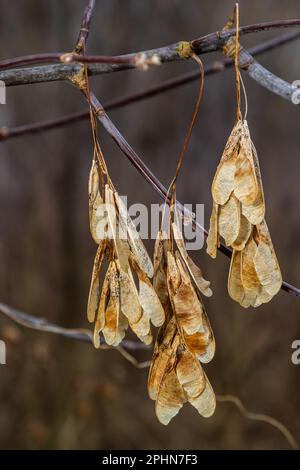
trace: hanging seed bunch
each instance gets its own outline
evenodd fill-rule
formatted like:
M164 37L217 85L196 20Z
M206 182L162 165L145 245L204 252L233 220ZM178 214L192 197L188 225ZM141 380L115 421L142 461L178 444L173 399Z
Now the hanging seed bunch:
M228 287L229 295L243 307L256 307L271 300L281 287L282 278L278 262L265 220L265 205L262 181L257 153L252 141L246 119L241 119L240 105L239 74L237 61L238 57L238 15L237 13L236 28L237 33L236 52L237 112L237 122L230 135L224 150L212 184L213 205L207 242L207 253L215 259L220 244L219 237L223 238L226 245L233 249L228 280Z
M176 210L176 182L184 157L200 103L203 90L203 68L200 59L194 57L200 66L201 77L199 94L191 123L177 167L175 176L170 185L172 193L170 200L170 217L168 235L161 229L157 236L154 253L154 276L153 281L154 287L164 309L166 317L164 325L159 330L156 342L148 379L148 390L150 398L156 402L155 407L157 417L161 423L167 425L182 407L184 403L188 402L197 409L202 416L207 417L211 416L215 409L216 402L213 390L201 364L207 363L213 358L215 350L215 342L211 327L200 295L211 296L210 283L204 279L201 271L194 263L187 252L181 230L175 220L175 216L179 220Z
M99 348L101 332L107 345L118 346L124 337L129 326L142 342L149 345L152 341L152 336L150 322L158 328L163 324L165 317L163 308L150 280L153 275L153 264L128 213L124 203L113 186L108 174L103 155L94 132L95 142L95 150L89 178L89 211L90 229L93 239L98 245L93 269L87 309L87 316L90 323L95 323L94 330L94 346ZM101 276L104 266L106 260L106 273L103 281Z
M160 231L156 240L154 256L154 286L166 313L166 321L159 331L156 342L148 379L148 390L150 398L156 402L155 408L157 417L161 423L166 425L179 411L185 402L189 402L202 416L207 417L211 416L215 409L216 402L214 392L201 364L210 362L213 357L215 350L215 342L212 330L200 294L210 297L212 293L209 282L204 279L200 269L196 266L187 253L179 227L174 222L171 229L173 241ZM176 243L176 250L171 246Z

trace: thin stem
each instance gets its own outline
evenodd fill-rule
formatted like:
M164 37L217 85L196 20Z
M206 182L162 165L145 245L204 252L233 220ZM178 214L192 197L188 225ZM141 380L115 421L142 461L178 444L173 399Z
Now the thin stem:
M89 34L89 30L95 5L96 1L94 0L87 0L87 2L86 6L84 10L81 26L76 44L74 50L77 54L81 54L82 52L85 48L87 40Z
M172 186L176 184L178 176L184 160L192 133L195 123L196 119L199 109L203 94L204 78L204 70L202 61L194 53L193 56L194 60L198 63L200 70L200 77L199 90L197 100L194 109L190 125L186 136L184 140L184 144L180 156L177 166L175 175L171 184Z
M241 102L240 82L239 61L239 5L237 2L235 5L235 22L236 26L235 45L235 54L234 58L235 68L236 92L237 106L237 120L241 120L241 105L240 100Z
M79 63L87 63L110 64L115 64L130 65L135 66L136 64L135 56L125 57L127 56L116 56L94 55L82 55L78 53L70 52L59 52L55 53L44 53L19 57L0 61L0 70L8 69L14 66L26 65L31 64L52 63L61 62L66 64L78 62Z
M227 402L235 405L239 411L246 419L251 420L263 422L268 424L272 426L278 430L285 438L288 443L293 450L300 449L292 433L288 430L286 426L276 419L270 416L260 413L255 413L248 411L242 402L239 398L233 395L217 395L216 397L217 401L225 403Z

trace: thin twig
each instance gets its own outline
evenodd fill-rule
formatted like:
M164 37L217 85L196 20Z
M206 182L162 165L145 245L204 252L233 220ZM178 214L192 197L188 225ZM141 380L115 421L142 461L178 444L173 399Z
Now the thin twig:
M85 48L87 40L89 34L89 30L95 5L96 1L97 0L87 0L87 2L86 6L84 10L81 26L76 44L75 48L74 49L75 53L80 54L82 53Z
M70 329L59 326L43 318L36 317L14 308L4 303L0 303L0 312L2 313L19 324L29 328L50 333L61 335L68 338L93 344L93 333L87 329ZM129 350L148 350L149 348L144 343L127 340L122 340L121 346ZM103 344L100 348L104 349L108 349L111 347Z
M109 101L102 106L108 111L118 109L122 107L154 96L192 82L199 78L199 71L193 71L188 73L182 74L175 78L166 80L157 85L152 86L140 92L131 94ZM82 111L67 115L57 119L53 119L26 125L23 125L9 128L4 126L0 128L0 141L15 137L42 132L78 122L85 119L89 118L90 114L89 111ZM256 56L268 51L286 44L294 40L299 39L300 35L300 31L288 33L275 38L271 39L251 48L247 52L253 56ZM233 65L233 60L229 58L212 62L204 67L204 72L206 77L213 74L218 73Z
M251 420L263 422L268 424L272 426L282 433L282 434L293 449L300 449L295 439L292 434L287 428L286 426L276 419L270 416L264 414L258 413L254 413L247 410L241 400L237 397L233 395L217 395L216 397L218 402L228 402L232 403L237 407L239 411L246 419Z
M139 68L139 62L140 54L135 54L128 56L117 56L95 55L83 55L72 52L58 52L56 53L44 53L8 59L0 61L0 70L10 69L13 66L17 66L33 64L50 63L64 63L68 64L73 63L86 63L124 65L126 65ZM147 59L145 57L145 65L159 65L159 63L155 63L155 56Z
M90 64L88 68L89 75L96 75L113 72L135 67L135 60L137 56L142 53L147 60L154 56L158 58L161 63L187 59L194 53L199 55L204 53L211 52L222 49L229 38L235 35L236 30L234 29L223 31L218 31L194 40L190 42L182 41L163 47L145 51L118 56L118 61L122 58L127 63L100 63ZM29 68L14 68L0 72L0 78L7 86L11 86L61 80L66 80L72 75L78 74L81 68L80 64L55 64ZM240 36L251 33L273 29L300 26L300 19L293 19L291 20L281 20L273 22L260 23L239 28L239 32ZM13 66L18 61L22 60L22 64L27 59L22 58L6 59L5 66ZM33 56L30 56L30 61L33 62ZM56 56L53 60L57 60Z
M63 62L67 63L76 62L95 62L94 56L88 57L83 57L82 54L85 48L89 33L90 25L96 2L95 0L88 0L84 11L77 41L73 52L68 53L64 52L50 53L33 54L10 59L5 59L0 61L0 69L5 69L14 66L18 66L26 64L51 63L52 62ZM99 63L114 63L112 56L99 56Z

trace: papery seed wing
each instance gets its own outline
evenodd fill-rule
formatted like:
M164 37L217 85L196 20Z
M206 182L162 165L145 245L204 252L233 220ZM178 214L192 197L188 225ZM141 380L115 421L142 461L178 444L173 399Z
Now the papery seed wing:
M140 305L138 296L134 282L130 275L121 269L119 274L120 290L120 298L121 310L128 320L130 324L135 324L141 319L142 315L142 310Z
M149 345L152 341L152 337L150 329L150 320L148 316L143 313L145 312L143 312L141 317L138 322L134 323L129 322L130 326L132 330L138 337L141 341L145 342L145 340L150 341Z
M200 415L204 417L208 417L212 416L215 410L216 406L216 398L214 392L210 383L205 373L204 372L206 382L204 391L197 397L189 399L190 404L196 408Z
M93 157L92 164L90 170L88 184L89 201L92 205L98 194L99 193L100 187L99 176L96 161Z
M150 329L149 332L147 335L139 337L139 338L145 345L150 346L148 345L152 344L153 340L153 337Z
M104 327L102 331L104 337L107 344L117 346L122 339L120 335L118 335L119 325L120 301L119 274L116 267L115 262L110 262L110 294L109 301L107 307L105 311L105 323Z
M109 228L108 235L113 241L119 266L123 271L127 272L128 268L128 260L130 252L129 246L127 241L122 234L122 231L117 218L116 204L115 203L114 194L111 188L107 184L105 187L105 197L106 207L108 218L108 222Z
M186 345L187 349L193 354L197 356L200 355L205 354L207 346L207 335L203 332L198 332L192 335L190 335L184 334L184 338Z
M236 124L234 126L230 134L226 144L222 155L221 160L224 160L231 157L233 150L235 149L239 142L244 125L244 123L242 120L238 120Z
M146 282L140 279L139 292L139 297L140 303L144 311L150 318L154 326L159 327L163 324L165 319L165 315L164 310L160 301L153 287L150 282Z
M240 142L240 147L236 162L236 168L234 180L234 193L241 203L247 205L253 204L257 197L258 193L258 185L255 167L253 159L251 139L246 121L244 121L244 127Z
M130 250L129 246L126 240L122 239L117 236L117 237L114 242L114 245L116 250L119 268L126 272L128 271L129 264Z
M192 398L196 398L204 391L206 384L205 376L202 368L195 356L188 351L184 351L181 356L177 364L176 368L176 372L179 382L183 388L187 395L188 400Z
M212 214L211 212L210 222L210 226L208 235L207 240L207 252L212 258L216 258L217 254L218 242L218 213L219 207L217 204L213 203Z
M204 351L200 349L195 348L194 352L199 360L203 363L209 363L213 358L215 354L216 345L214 336L204 305L202 305L203 309L202 315L203 336L205 339L206 345ZM195 333L194 344L197 338L197 335L202 333ZM200 344L201 346L201 341Z
M262 194L259 190L258 196L254 203L250 205L246 205L242 204L242 213L248 220L251 224L256 225L260 223L261 223L264 218L265 214L265 206L264 201L261 196L262 196Z
M258 193L256 198L254 202L250 205L242 205L242 212L245 217L254 225L256 225L262 222L265 216L265 205L262 181L257 153L255 148L252 143L252 151L254 162L257 180L258 186Z
M268 253L268 250L263 246L256 254L262 261L265 257L268 261L270 269L273 265L272 278L272 282L268 283L267 279L263 279L269 275L267 275L268 269L262 267L262 271L258 268L256 263L260 264L259 261L254 260L256 270L261 283L264 287L266 292L271 295L275 295L281 287L282 283L282 277L279 265L272 242L268 228L265 219L262 223L256 226L256 232L255 234L258 247L262 244L265 244L269 247L270 253ZM261 271L259 275L258 269Z
M118 325L118 312L116 302L111 298L109 298L109 300L105 313L105 325L102 331L105 341L108 345L113 345L115 341Z
M254 259L255 268L260 282L264 288L267 293L273 296L280 290L282 283L282 278L280 270L275 253L271 250L270 246L263 242L259 242L256 253Z
M225 204L230 196L234 188L234 177L236 169L236 152L232 152L232 157L220 162L217 169L212 185L212 196L215 203L221 205Z
M168 302L168 296L167 281L166 274L164 269L166 264L165 262L163 232L159 231L155 242L154 253L154 267L153 286L164 309L165 309Z
M170 238L164 230L162 233L162 238L164 253L164 260L168 261L167 260L168 254L171 250L172 251L171 241Z
M245 295L243 286L241 278L241 252L234 250L232 254L229 274L228 281L228 291L231 298L241 304L243 300Z
M160 384L163 377L165 373L167 365L169 364L172 353L173 355L171 348L167 348L158 353L155 358L152 362L148 380L148 392L149 396L152 400L156 400Z
M116 208L112 190L107 183L105 186L105 200L107 215L109 228L108 233L108 237L114 241L116 240L117 236L117 219Z
M207 363L211 361L214 355L215 351L215 341L213 335L205 329L205 332L198 332L192 335L184 334L184 339L188 350L195 355L200 362Z
M89 322L94 322L96 313L98 308L100 297L100 284L99 273L101 268L101 264L103 260L107 244L106 240L102 240L99 245L94 262L91 282L88 300L87 311L87 317Z
M167 282L169 294L170 296L174 294L178 288L181 282L181 276L174 255L173 255L170 250L167 254Z
M230 297L239 303L242 307L247 308L255 302L256 296L256 290L246 290L243 285L242 280L242 251L238 251L234 250L232 255L229 274L228 281L228 290Z
M272 299L273 295L271 295L267 292L263 286L260 286L257 296L253 304L253 307L257 307L264 303L267 303Z
M260 281L255 270L254 259L257 250L257 246L252 237L246 245L242 252L241 259L241 276L242 282L244 289L252 291L257 292L260 286Z
M240 204L236 197L232 194L229 199L224 206L219 207L218 229L220 236L224 238L226 245L229 246L236 240L239 234L240 230Z
M163 379L159 390L155 408L156 414L158 419L162 424L167 425L171 420L179 411L182 407L184 402L186 401L185 396L183 389L178 380L174 368L172 370L166 373Z
M129 324L127 319L121 311L119 311L119 320L118 329L115 342L112 346L116 346L120 345L126 334L126 330L128 329Z
M94 329L94 344L95 348L100 348L100 338L99 334L103 329L105 325L105 312L108 304L110 293L110 284L111 266L109 266L104 279L102 287L100 299Z
M171 369L173 366L176 359L176 352L180 342L177 330L175 318L173 317L166 326L161 328L159 331L155 345L153 356L148 377L148 392L151 399L156 400L159 387L167 369Z
M139 298L140 304L144 312L152 321L153 325L158 327L162 325L165 319L165 315L163 307L156 292L149 279L142 269L140 268L139 264L133 254L131 254L130 259L130 263L132 268L136 273L138 277L139 281Z
M220 162L217 169L212 185L212 193L213 199L216 204L222 205L226 203L230 195L234 189L234 183L236 167L236 160L237 154L236 152L239 140L240 140L241 122L240 120L234 128L228 140L226 145Z
M193 261L189 256L186 249L181 233L177 225L174 222L172 225L175 240L181 256L182 261L190 275L197 289L204 295L208 297L212 296L212 292L210 288L210 282L205 280L200 269Z
M116 203L118 208L120 220L128 235L128 241L131 248L137 260L141 267L147 275L151 278L153 277L153 266L151 260L139 235L136 228L129 215L126 207L122 200L115 191L114 195Z
M160 266L163 260L164 250L163 244L162 233L163 232L159 231L156 238L154 249L153 263L154 269L154 276Z
M199 290L203 295L207 297L211 297L213 293L210 287L210 281L205 280L200 269L193 261L189 256L186 260L186 264L188 268L192 278L195 284Z
M89 195L89 215L90 229L92 236L94 240L97 244L105 237L105 225L107 225L107 221L105 217L104 205L103 200L100 193L100 187L99 176L96 161L93 159L91 168L89 176L88 191ZM103 228L102 233L97 233L97 227L100 221Z
M116 257L118 261L119 268L126 272L127 272L129 264L129 257L130 251L128 243L126 239L123 235L122 230L120 226L118 221L115 201L113 192L107 183L105 189L105 205L107 214L108 224L108 236L113 242L116 253Z
M165 272L163 271L161 267L159 267L159 268L156 272L153 279L153 286L164 309L166 309L166 306L168 303L169 298L168 293L167 280Z
M193 288L190 284L182 283L173 298L173 302L177 318L179 323L183 329L187 334L193 334L203 329L202 320L202 305L199 301L197 296Z
M241 213L240 223L240 227L238 236L232 244L232 248L239 251L243 250L250 236L252 231L252 227L251 224L247 218L242 214ZM242 204L242 213L243 211L243 207L247 207L249 208L251 206L243 206Z

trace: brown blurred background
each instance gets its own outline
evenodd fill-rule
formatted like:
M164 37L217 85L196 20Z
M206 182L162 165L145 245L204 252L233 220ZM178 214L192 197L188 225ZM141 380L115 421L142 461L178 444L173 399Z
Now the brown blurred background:
M115 351L96 351L91 346L60 337L15 326L0 315L0 338L7 342L7 366L0 366L0 448L139 449L143 448L274 449L289 447L281 434L267 424L245 420L233 405L220 403L213 418L205 421L187 404L167 428L158 423L146 390L147 370L137 370ZM89 234L87 206L87 178L92 155L91 135L88 121L45 133L0 142L0 301L67 327L88 327L85 310L91 272L96 247ZM191 254L212 282L214 296L205 303L217 339L217 352L214 360L206 369L216 392L237 394L250 410L265 413L283 421L300 441L300 367L291 364L291 342L300 338L300 300L281 291L269 304L256 309L243 310L228 297L226 286L229 261L221 253L214 262L202 251ZM267 219L285 280L300 286L299 209L299 109L264 89L244 75L249 104L248 122L260 158L267 204ZM151 48L185 39L191 39L222 28L232 10L233 2L228 0L97 0L87 52L98 54L118 54ZM194 83L110 113L111 118L157 176L167 185L174 170L194 103L198 84ZM235 115L234 72L229 70L206 79L203 102L178 187L179 198L184 202L205 203L207 227L211 205L210 186L220 155L233 124ZM71 50L77 37L85 0L0 0L0 58L43 52ZM55 117L87 108L84 100L75 88L60 82L8 88L7 105L0 105L0 125L13 126ZM100 100L105 101L146 87L195 68L192 62L182 62L151 69L146 73L131 71L92 78L91 84ZM121 194L127 194L129 202L160 202L159 197L128 162L113 142L100 129L100 138L112 177ZM292 0L241 1L241 24L299 17L299 4ZM259 62L289 82L300 78L299 40L259 57ZM284 32L279 30L242 37L242 45L249 46ZM205 63L221 57L220 53L202 57ZM135 352L139 360L149 359L149 352Z

